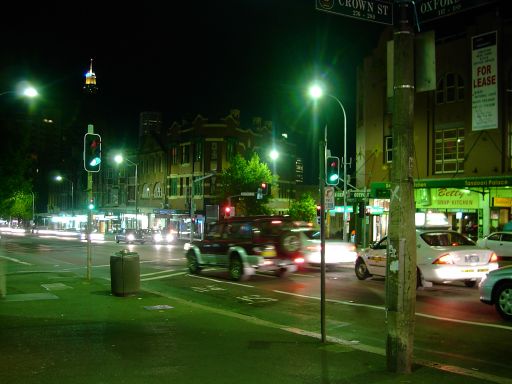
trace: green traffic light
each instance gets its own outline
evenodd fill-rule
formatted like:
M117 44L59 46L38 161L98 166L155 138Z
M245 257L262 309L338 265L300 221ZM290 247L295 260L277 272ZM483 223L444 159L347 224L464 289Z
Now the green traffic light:
M332 182L336 181L337 180L339 176L336 174L334 174L330 176L329 180Z
M101 162L101 158L97 157L94 157L90 162L89 164L92 166L96 166L100 164Z

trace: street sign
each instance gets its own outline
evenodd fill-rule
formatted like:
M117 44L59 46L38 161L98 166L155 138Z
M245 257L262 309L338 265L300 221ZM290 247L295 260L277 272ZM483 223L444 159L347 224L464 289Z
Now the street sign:
M322 11L367 21L389 25L393 25L393 7L392 2L380 0L366 0L362 1L346 0L316 0L316 9Z
M325 209L329 210L334 209L335 205L334 196L334 187L326 187L324 191L325 199Z
M241 196L254 196L257 194L254 192L241 192Z
M447 16L474 8L498 1L496 0L452 0L448 1L430 0L421 0L416 3L418 18L421 24L422 23L430 21Z

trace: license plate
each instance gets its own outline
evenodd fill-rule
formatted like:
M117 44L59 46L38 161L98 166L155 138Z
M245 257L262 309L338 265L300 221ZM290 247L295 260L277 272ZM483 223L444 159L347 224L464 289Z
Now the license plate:
M468 263L474 263L479 262L479 258L478 256L470 255L472 256L467 256L465 257L465 261Z
M261 254L263 257L274 257L276 256L276 252L273 250L269 250L267 251L262 251Z
M471 273L475 271L472 269L464 269L466 270L462 270L462 272L467 273Z
M479 269L476 271L481 272L487 272L490 270L487 268L483 269Z

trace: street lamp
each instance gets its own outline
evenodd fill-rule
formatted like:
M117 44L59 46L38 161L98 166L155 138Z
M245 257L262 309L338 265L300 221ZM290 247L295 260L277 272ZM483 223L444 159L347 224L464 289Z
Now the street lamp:
M75 209L74 208L74 182L69 179L63 176L59 175L58 175L53 179L59 182L66 180L70 182L71 184L71 210Z
M343 241L348 241L348 236L346 228L347 218L347 132L346 113L342 103L339 99L331 94L325 94L329 97L335 100L339 105L343 113L344 125L344 137L343 160L343 197L344 201L343 222ZM309 92L312 98L317 99L323 96L323 92L322 88L318 85L314 85L310 88Z
M130 165L136 166L135 167L135 211L136 225L136 229L138 229L138 164L133 162L132 161L128 159L124 159L122 155L120 154L119 154L114 157L114 161L118 164L120 164L124 161L126 160L126 162Z
M38 92L34 87L30 86L25 86L27 87L23 87L19 90L15 90L5 91L0 93L0 97L6 94L12 94L10 93L18 94L22 96L32 98L38 96Z

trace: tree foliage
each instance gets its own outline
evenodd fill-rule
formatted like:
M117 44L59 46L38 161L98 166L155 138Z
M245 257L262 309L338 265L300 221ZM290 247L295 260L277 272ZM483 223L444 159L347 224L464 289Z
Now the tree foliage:
M289 214L293 220L310 222L314 222L317 214L316 203L314 199L310 194L306 193L301 196L300 199L292 201L289 211Z
M263 196L263 199L256 199L256 193L262 182L270 183L272 179L272 173L266 164L261 162L259 156L255 152L248 161L240 155L236 155L231 161L230 165L220 176L222 185L221 198L226 203L229 197L231 200L231 205L235 207L236 215L247 215L266 214L270 213L269 209L265 205L268 201L268 196ZM254 192L255 196L240 196L243 192Z

